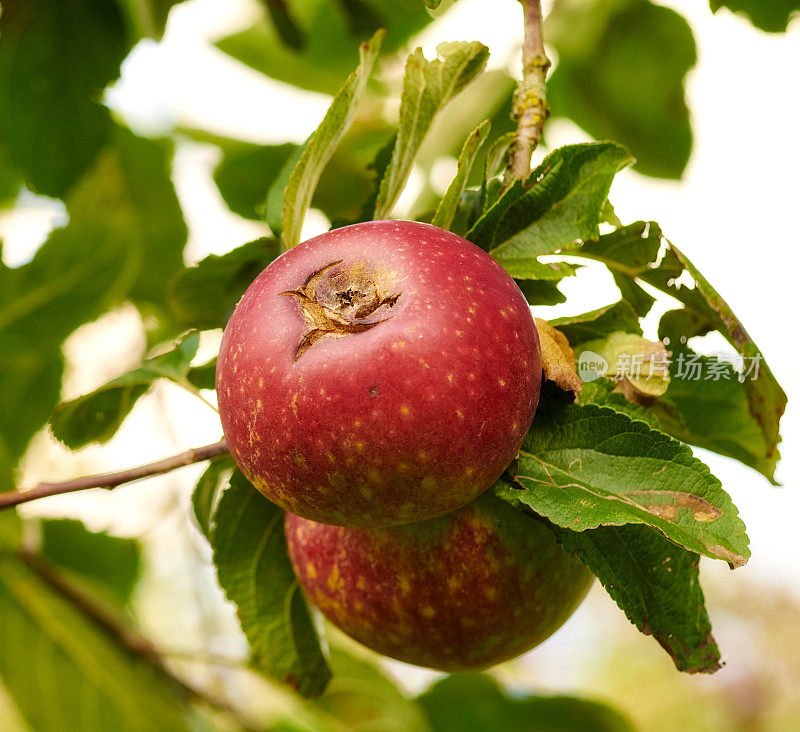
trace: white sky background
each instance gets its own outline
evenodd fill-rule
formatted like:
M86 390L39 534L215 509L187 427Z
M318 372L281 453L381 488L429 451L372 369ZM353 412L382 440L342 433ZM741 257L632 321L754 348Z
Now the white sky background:
M768 35L724 10L712 17L705 1L668 0L691 23L699 48L699 62L688 78L687 90L695 135L694 153L682 182L656 181L626 170L618 176L610 195L621 220L655 219L730 304L761 349L790 398L783 424L783 460L776 475L785 488L772 488L761 476L733 461L698 450L739 506L752 540L753 560L727 580L773 581L795 592L800 585L797 558L800 505L800 366L795 309L798 305L800 172L800 21L796 20L787 34ZM218 52L209 42L245 26L258 10L253 0L194 0L174 9L163 43L142 42L124 65L122 78L108 100L141 133L166 132L176 124L199 126L262 143L301 142L321 120L330 99L269 80ZM25 484L144 462L219 438L219 422L211 410L177 390L165 386L138 405L114 442L72 455L41 435L24 465ZM261 227L229 214L209 178L216 154L209 146L183 145L175 162L175 179L191 231L187 257L191 262L207 254L225 252L261 233ZM199 468L114 491L51 499L30 510L85 516L98 527L109 525L127 534L143 530L187 492ZM123 308L71 336L66 348L70 364L65 387L67 398L90 389L134 364L141 355L140 327L134 309ZM461 0L420 37L428 58L443 40L480 40L492 49L491 67L517 68L521 10L516 0ZM13 212L0 216L0 234L5 240L4 260L12 266L27 261L48 230L54 208L26 195ZM592 270L563 282L569 303L558 314L582 312L614 301L619 295L606 273ZM548 129L552 145L582 141L586 136L570 123L558 122ZM305 234L320 233L328 224L321 215L311 211ZM591 627L579 623L572 637L585 637ZM205 343L204 357L213 356L214 339ZM542 317L551 317L556 309L543 309Z

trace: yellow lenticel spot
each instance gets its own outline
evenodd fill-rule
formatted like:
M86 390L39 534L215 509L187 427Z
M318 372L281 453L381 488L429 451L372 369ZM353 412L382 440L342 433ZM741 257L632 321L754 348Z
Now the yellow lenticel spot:
M400 409L401 413L405 415L408 415L410 412L409 407L405 406L401 406Z
M317 574L315 566L309 561L306 566L306 573L308 577L312 580L316 578Z
M338 566L336 563L333 567L331 572L328 577L327 582L329 589L333 591L334 590L342 588L344 585L344 580L340 576Z

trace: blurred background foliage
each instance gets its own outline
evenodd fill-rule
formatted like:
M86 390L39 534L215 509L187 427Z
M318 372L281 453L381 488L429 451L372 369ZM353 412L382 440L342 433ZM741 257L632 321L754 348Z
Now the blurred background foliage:
M230 610L215 585L204 543L188 515L185 494L191 480L179 477L93 499L53 502L50 509L83 517L26 523L23 563L10 563L6 551L23 531L13 514L0 514L0 676L0 730L44 729L87 722L70 717L70 698L97 693L97 720L121 719L118 729L135 728L145 717L158 729L237 728L230 715L197 702L197 695L173 678L173 670L208 691L232 699L254 725L274 724L276 729L485 730L500 727L533 729L790 730L800 718L800 607L796 594L768 590L749 579L733 584L715 567L706 592L721 644L737 662L710 679L677 675L668 659L630 627L599 591L592 594L586 610L540 651L505 665L494 674L446 677L390 663L385 675L374 658L339 636L332 660L338 675L319 702L304 702L244 668L244 645ZM187 325L185 267L195 261L185 207L173 181L176 149L210 145L216 157L213 178L241 243L269 236L264 224L265 193L295 159L298 140L258 143L193 119L137 126L103 102L130 52L171 32L193 33L190 8L199 0L4 0L0 17L0 226L33 202L45 212L44 233L21 259L0 262L0 490L61 471L90 472L110 460L126 465L145 457L135 445L149 424L142 410L103 460L89 447L69 463L44 428L58 401L98 387L107 379L162 351ZM546 35L555 65L548 85L554 120L567 119L591 138L617 140L633 152L640 175L679 181L692 155L693 134L684 81L698 59L692 29L679 12L648 0L562 0L546 18ZM385 26L381 66L353 125L323 174L312 204L324 222L356 221L373 192L376 167L396 131L392 124L405 55L454 5L400 0L251 0L214 44L230 63L294 88L296 94L332 95L358 62L358 43ZM400 201L404 216L429 217L438 197L437 167L457 156L465 137L486 117L493 123L468 184L480 185L486 151L513 127L510 116L517 54L476 81L438 117L417 158L412 198ZM735 14L762 32L783 33L799 6L797 0L710 0L709 12ZM165 385L151 390L151 408L161 412L167 403L181 418L167 421L158 439L187 446L209 425ZM264 239L219 265L226 292L238 292L258 268ZM208 374L188 370L214 355L215 338L204 335L172 381L208 388ZM153 379L146 377L113 397L122 419ZM253 124L267 131L284 113L277 93L274 109ZM160 652L155 653L144 638L122 632L134 617ZM82 596L104 611L92 624L80 610ZM212 309L201 327L216 328L227 314ZM565 704L565 695L588 695L593 701ZM491 2L486 0L486 24L493 23Z

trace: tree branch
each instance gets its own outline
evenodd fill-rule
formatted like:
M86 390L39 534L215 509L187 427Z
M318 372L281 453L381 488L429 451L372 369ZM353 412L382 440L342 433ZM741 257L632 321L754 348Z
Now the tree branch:
M224 439L219 442L198 448L194 448L173 456L148 464L115 472L83 477L59 483L43 482L29 490L15 491L0 493L0 510L42 498L95 488L112 489L120 485L169 472L175 469L213 458L228 452L226 443Z
M509 152L504 183L505 187L509 186L517 179L524 180L529 175L531 157L541 138L544 125L549 115L549 107L546 101L546 91L545 80L550 64L544 49L542 30L542 17L540 0L520 0L523 7L524 21L524 34L522 64L522 78L517 86L514 97L513 117L517 124L516 138Z

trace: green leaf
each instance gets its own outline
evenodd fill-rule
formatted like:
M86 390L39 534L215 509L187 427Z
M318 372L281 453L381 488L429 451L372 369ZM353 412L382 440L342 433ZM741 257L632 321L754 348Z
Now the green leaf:
M104 443L113 437L137 401L157 378L166 378L182 385L186 384L190 362L196 354L199 343L199 333L190 333L179 341L174 350L144 361L141 366L110 381L95 391L58 405L51 419L50 426L55 437L74 450L93 442Z
M13 270L0 263L0 382L5 386L0 392L0 480L9 487L12 483L12 471L34 433L47 421L59 397L63 364L60 347L64 339L78 326L98 316L127 293L138 272L138 256L123 238L119 237L111 221L86 220L76 213L68 226L54 231L29 263Z
M0 137L6 159L23 173L28 186L43 194L63 198L75 182L89 167L104 144L111 128L109 113L99 102L103 88L118 75L120 64L128 50L126 31L118 6L105 0L90 0L78 3L52 2L45 0L5 0L0 18Z
M485 180L488 180L500 174L510 147L516 138L516 132L507 132L496 139L487 152L485 163Z
M749 411L748 395L740 374L730 365L713 358L699 355L686 348L673 348L671 368L671 382L666 394L657 401L652 411L661 429L683 441L734 458L760 472L774 483L774 473L779 454L777 450L770 452L764 435Z
M43 344L38 349L34 343L3 347L4 335L0 329L0 423L0 491L10 490L15 486L14 469L34 434L47 422L60 396L63 359L58 346ZM0 265L0 281L2 278L2 269Z
M337 0L342 12L345 16L347 22L351 33L358 37L369 37L386 24L380 13L366 0Z
M192 136L201 140L208 139L222 148L224 155L214 174L215 180L224 200L232 211L248 219L266 219L274 233L279 231L285 189L290 175L301 155L303 146L289 144L274 146L261 146L223 138L214 137L191 131ZM360 213L362 200L368 196L372 188L372 177L366 169L376 150L391 133L391 128L380 120L370 119L360 122L357 118L339 145L321 175L312 199L312 206L319 209L332 221L340 219L355 219ZM271 199L267 205L267 192L271 193Z
M302 50L307 44L307 38L301 27L299 27L288 7L286 0L263 0L273 25L283 43L290 48L297 50Z
M228 598L236 605L240 622L249 643L254 667L266 675L289 685L304 696L317 696L325 689L331 674L321 650L310 612L293 572L286 548L282 510L258 493L240 472L236 471L221 498L214 519L215 526L211 538L219 581Z
M162 39L165 29L169 12L174 5L180 4L183 0L116 0L125 16L133 41L147 37L158 41Z
M620 273L629 277L638 277L648 272L652 263L656 261L662 246L663 237L661 229L655 222L638 221L630 225L618 228L612 232L586 241L572 253L604 263L615 273Z
M591 405L540 404L533 426L522 446L518 470L514 484L499 485L498 494L509 502L527 506L559 526L576 531L608 526L636 523L652 526L669 539L689 550L728 562L733 567L743 566L749 556L748 541L743 524L731 499L705 465L693 456L690 449L665 434L610 408Z
M584 242L578 251L572 252L602 262L608 266L623 297L633 308L640 317L647 314L656 300L633 279L645 273L657 259L662 245L662 232L655 222L638 221L628 226L621 227L592 241Z
M620 331L642 335L642 331L636 313L628 303L624 300L580 315L553 319L549 321L551 325L561 331L565 335L572 346L591 340L605 337L616 331Z
M774 376L759 349L728 305L685 255L670 243L669 248L657 270L651 270L641 278L678 299L704 323L716 323L716 328L729 342L743 358L748 371L756 367L743 381L751 415L759 426L766 442L764 457L768 460L777 460L777 446L780 441L779 424L787 403L786 395ZM675 282L674 271L686 271L694 279L695 287L689 288Z
M718 322L716 318L707 313L702 313L691 309L686 308L668 311L662 315L659 321L659 338L676 347L686 343L691 338L705 335L717 328Z
M391 54L403 48L409 39L433 20L422 3L416 1L407 3L394 0L364 0L363 6L370 8L369 14L360 11L355 24L356 12L352 1L305 0L291 5L295 22L306 33L307 45L300 53L283 44L273 24L265 17L246 30L223 39L216 44L223 51L240 61L272 78L289 83L301 88L333 95L358 62L357 43L371 37L378 27L387 28L387 33L382 48L383 54Z
M611 380L602 378L596 380L583 383L583 387L579 395L580 404L592 404L609 407L625 414L634 419L644 421L652 428L666 431L652 410L641 405L630 401L621 393L615 390L615 384Z
M212 522L219 500L222 491L227 484L235 467L233 460L228 456L224 456L211 461L207 468L196 483L192 496L193 512L198 525L203 534L210 540L212 531Z
M234 213L249 219L261 219L260 209L264 207L267 193L299 146L290 143L264 146L228 140L218 142L222 148L224 155L214 173L214 179L226 204ZM296 159L284 180L284 187L290 173L297 161Z
M324 694L314 702L314 707L320 709L324 714L337 720L348 730L364 729L381 730L401 730L405 732L428 732L428 727L420 708L400 690L375 664L352 655L334 644L330 651L330 663L334 674Z
M366 165L366 169L371 175L371 190L369 195L365 198L358 218L350 223L355 223L372 220L373 213L378 197L381 183L391 162L392 156L397 140L397 130L376 152L371 161Z
M264 204L264 218L273 236L278 237L282 234L284 205L288 181L301 158L310 140L310 136L302 145L298 145L292 153L286 160L269 187Z
M189 382L199 389L215 390L215 379L217 359L215 357L206 363L189 369L187 376Z
M140 272L129 293L132 299L152 303L160 307L166 307L165 293L168 281L184 267L183 252L188 232L170 175L173 150L172 141L140 138L121 127L115 127L108 145L101 153L95 165L72 192L67 206L72 220L114 228L114 235L128 243L132 251L137 252L140 260Z
M470 135L465 142L458 160L457 172L441 200L431 223L435 226L448 229L452 223L458 204L465 189L467 181L478 152L486 139L491 128L491 123L487 120L479 125Z
M243 245L223 255L209 255L194 266L186 269L175 278L169 288L168 299L175 317L182 326L205 330L224 327L241 297L255 278L279 253L277 242L273 239L262 238Z
M116 605L124 606L129 604L133 591L141 573L141 550L138 542L134 539L115 537L103 532L90 532L81 521L70 519L45 519L40 524L41 538L40 553L55 566L86 583Z
M380 31L368 42L361 45L360 52L361 60L358 69L352 73L337 94L320 125L309 139L298 162L290 176L285 191L282 216L281 243L284 251L299 243L302 224L322 171L345 134L352 121L359 103L366 89L366 85L379 52L384 33Z
M617 2L596 1L559 3L549 18L546 36L558 51L558 65L548 81L548 99L554 114L569 117L597 140L614 139L625 145L636 159L636 169L643 174L666 178L680 178L692 150L692 131L684 93L684 77L696 62L696 50L691 28L683 17L673 10L644 0Z
M737 14L745 15L753 25L765 31L775 33L786 32L790 19L795 18L800 10L800 0L709 0L711 11L716 13L721 7L725 7Z
M653 636L672 658L679 671L712 673L721 667L719 650L713 637L699 581L699 556L675 545L647 527L639 525L605 527L579 532L555 528L556 534L567 553L574 553L597 577L628 618L640 631Z
M444 156L458 157L464 141L473 130L486 119L490 120L492 126L483 149L478 153L473 169L467 180L467 186L479 186L482 182L489 149L503 134L517 129L510 117L512 96L517 83L505 70L495 69L485 71L472 80L463 90L448 103L446 113L436 116L414 162L424 170L430 171L434 164Z
M517 260L510 268L510 272L512 276L518 279L531 280L559 281L565 277L574 275L576 271L580 266L565 262L542 262L535 258Z
M566 302L566 298L557 287L557 283L551 281L541 280L527 280L517 279L516 281L527 301L531 305L554 305Z
M452 674L440 680L416 699L426 713L432 732L496 732L500 730L524 730L530 732L633 732L633 726L621 713L601 703L575 697L557 696L509 695L494 678L486 674Z
M3 620L3 651L0 655L0 678L31 727L39 732L61 732L68 729L139 731L144 729L169 731L188 730L181 692L165 673L148 659L133 653L63 596L55 591L26 565L8 554L0 555L0 616Z
M787 402L785 394L770 370L762 354L727 304L683 253L663 238L660 228L652 222L638 222L569 251L569 253L602 261L615 276L618 284L625 282L638 289L652 302L652 297L639 288L638 282L643 282L670 295L684 305L683 309L665 313L659 327L659 337L670 337L670 347L679 348L689 338L716 330L724 336L742 357L749 374L742 382L751 417L763 436L763 443L752 438L752 428L746 428L734 389L722 396L720 384L713 387L719 398L720 415L711 408L704 416L697 436L687 441L734 456L771 478L778 458L779 424ZM735 418L747 446L744 450L731 447L734 440L725 439L724 435L729 429L725 420ZM662 415L674 433L684 439L688 432L673 418ZM685 286L680 280L685 272L694 280L694 286Z
M6 161L1 145L0 147L0 209L13 205L22 185L21 177L18 171Z
M416 155L435 117L441 109L473 79L482 72L488 59L489 50L478 42L441 43L437 48L438 58L431 61L426 60L420 48L410 55L406 63L399 117L399 129L390 164L386 170L380 184L374 215L374 219L383 219L389 216L407 181L412 169Z
M516 181L476 223L466 238L487 250L512 274L532 258L570 246L575 240L596 238L603 208L613 178L620 169L632 161L625 149L613 143L596 143L562 147L550 153L525 182Z
M0 354L22 344L30 344L44 350L50 344L56 346L79 325L96 317L128 291L137 268L126 242L112 239L108 228L94 222L72 221L68 227L55 230L29 263L15 269L0 266Z
M0 514L0 550L10 547L15 548L20 542L22 538L23 528L21 518L15 509L5 509Z

